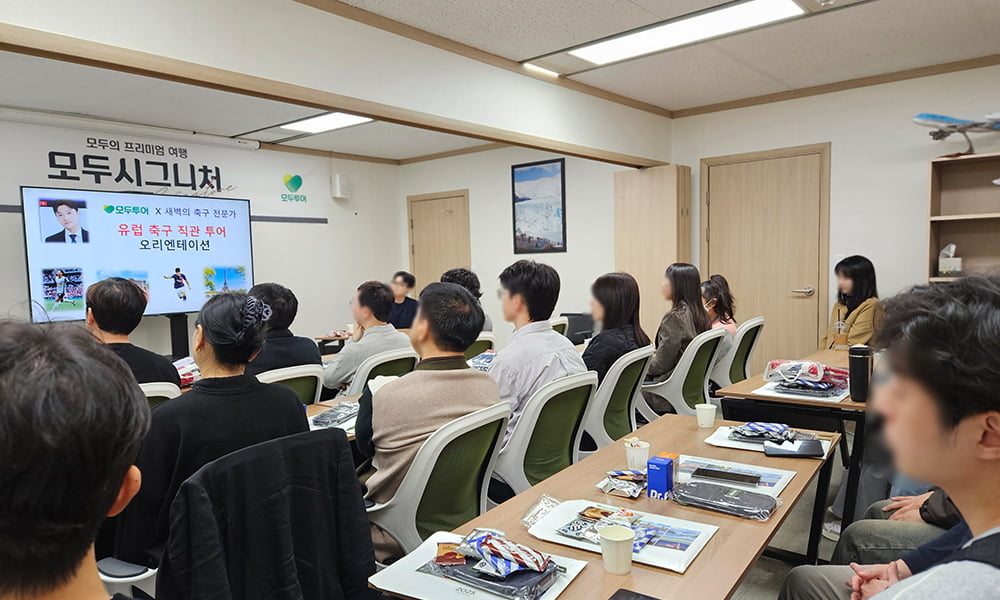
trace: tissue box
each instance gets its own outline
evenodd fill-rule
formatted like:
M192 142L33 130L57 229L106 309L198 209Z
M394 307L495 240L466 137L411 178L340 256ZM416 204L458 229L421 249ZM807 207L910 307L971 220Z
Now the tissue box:
M939 276L954 276L962 274L962 257L957 257L949 258L939 257L939 265L938 272Z
M651 457L647 462L647 494L649 498L666 500L672 490L674 483L674 460L670 458L659 456Z

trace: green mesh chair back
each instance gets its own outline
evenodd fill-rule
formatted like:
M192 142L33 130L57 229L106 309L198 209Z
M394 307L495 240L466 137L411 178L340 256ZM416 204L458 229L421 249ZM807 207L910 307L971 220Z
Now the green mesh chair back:
M687 405L693 409L698 404L705 403L705 384L707 376L713 365L715 355L720 341L719 337L704 342L696 353L682 387L682 395Z
M465 358L468 360L489 350L493 349L493 341L488 339L482 339L474 342L465 352Z
M557 394L548 401L542 410L530 438L524 458L523 471L529 483L533 485L572 465L577 437L588 402L593 392L592 385L583 385Z
M147 400L150 410L154 409L161 405L170 399L169 397L161 396L153 396L151 397L147 397Z
M553 323L552 327L555 331L561 335L565 335L568 327L568 323L564 322L556 322L558 323Z
M382 363L376 366L369 372L366 383L379 376L399 376L407 374L413 370L417 361L416 357L406 357Z
M452 440L441 453L430 476L416 511L416 528L421 538L425 539L437 531L450 531L479 516L484 486L488 478L487 470L495 446L502 437L501 428L505 422L501 419L483 425Z
M632 421L631 417L635 395L642 383L641 378L643 372L651 358L647 357L643 360L636 361L623 370L613 391L603 418L604 428L611 439L618 439L632 432Z
M742 338L735 352L733 361L730 366L730 371L729 375L731 383L736 383L747 378L746 370L746 366L749 360L751 352L763 328L763 323L747 332Z
M299 397L302 404L313 404L316 397L316 388L319 382L315 376L303 376L301 377L294 377L276 382L291 388Z

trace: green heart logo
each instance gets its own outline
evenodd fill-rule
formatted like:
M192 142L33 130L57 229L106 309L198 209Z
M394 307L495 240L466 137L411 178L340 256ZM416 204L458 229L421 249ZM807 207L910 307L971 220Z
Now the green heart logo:
M103 209L106 213L113 213L115 209L115 207L111 205L105 205L104 204Z
M283 178L284 183L286 187L290 192L294 193L302 186L303 180L300 175L292 175L286 174Z

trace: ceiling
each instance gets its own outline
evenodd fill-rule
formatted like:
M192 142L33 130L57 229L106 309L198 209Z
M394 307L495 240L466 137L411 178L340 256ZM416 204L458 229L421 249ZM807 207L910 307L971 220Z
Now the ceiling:
M487 144L481 140L382 122L373 122L315 135L279 129L280 125L325 113L312 108L94 67L8 52L0 53L0 106L73 114L128 123L162 127L227 137L241 137L293 147L394 160L408 159Z
M839 0L832 9L820 9L817 0L796 0L818 14L572 75L570 79L670 110L680 110L996 54L1000 54L1000 13L996 0ZM493 0L340 0L348 4L518 62L611 35L725 3L719 0Z

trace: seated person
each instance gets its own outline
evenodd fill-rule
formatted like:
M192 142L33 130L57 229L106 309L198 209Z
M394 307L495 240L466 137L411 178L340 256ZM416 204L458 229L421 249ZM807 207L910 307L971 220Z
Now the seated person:
M716 359L716 366L721 365L733 347L737 325L734 317L735 303L730 291L728 283L724 276L716 274L701 283L701 291L703 303L710 320L712 329L723 329L728 333L720 341ZM721 387L714 381L710 381L710 389L713 394Z
M820 342L820 349L829 349L834 347L834 336L839 330L847 335L847 345L867 344L872 340L880 315L875 268L871 261L864 256L857 255L844 258L835 265L838 292L836 301L832 310L827 336Z
M93 283L86 291L86 324L91 333L105 344L127 363L138 383L166 382L181 386L181 380L177 370L168 358L131 344L129 336L139 325L147 305L146 293L136 284L124 278L112 277Z
M0 534L0 597L21 600L109 600L96 566L94 540L105 517L120 512L140 488L140 472L133 464L150 420L148 404L124 362L85 331L72 325L33 325L8 321L0 322ZM115 595L111 600L126 600L125 596Z
M309 338L294 336L289 328L297 313L298 305L297 299L290 289L276 283L264 283L253 286L248 293L271 307L271 316L267 321L265 345L246 367L246 374L255 376L260 373L288 367L313 364L320 365L322 361L317 344Z
M444 272L439 280L443 283L452 283L460 285L466 289L480 302L482 295L479 278L475 273L467 269L461 268L457 268ZM484 311L484 323L482 332L493 332L493 326L491 318Z
M873 408L883 417L885 438L901 474L939 486L946 491L965 520L972 538L917 572L905 560L867 568L851 565L856 574L848 583L852 598L887 600L910 598L950 598L977 599L996 598L1000 583L1000 505L995 501L1000 493L1000 395L1000 367L995 359L1000 353L1000 277L968 277L949 284L918 286L887 301L875 345L888 349L886 356L892 375ZM799 566L790 574L786 589L801 585L785 598L848 598L834 582L805 591Z
M658 328L655 341L656 351L650 362L647 377L652 382L667 381L688 345L697 335L710 329L711 325L708 315L703 306L700 290L700 274L695 266L685 263L673 263L666 269L662 289L664 298L672 303L672 309L664 315ZM644 397L652 409L658 413L674 412L672 406L665 400L654 394L644 392Z
M505 320L514 324L515 330L507 346L495 355L488 372L496 380L501 398L511 405L512 414L504 442L510 437L529 399L541 387L561 377L586 372L587 368L579 353L568 338L554 331L549 321L560 293L560 277L554 268L534 261L520 260L506 268L499 276L501 288L501 306Z
M357 324L351 338L326 366L324 372L324 387L335 392L346 388L351 382L359 366L367 359L379 353L410 348L410 341L406 334L397 331L395 327L387 322L393 303L392 291L386 284L375 281L368 281L359 286L351 304L352 315ZM335 394L324 394L324 397L331 397Z
M593 319L601 323L601 332L593 337L583 353L582 358L588 370L595 371L602 382L610 367L626 353L651 344L649 337L642 329L639 320L640 295L637 281L628 273L608 273L597 278L592 285L592 293L591 308Z
M168 533L170 506L181 484L205 464L232 452L258 443L309 430L302 404L294 391L280 384L265 384L245 373L245 366L263 346L270 308L255 297L240 293L224 293L210 297L197 317L193 341L193 357L201 372L201 379L195 383L192 390L158 407L153 413L151 427L138 456L137 465L143 473L143 487L133 502L119 517L114 557L133 563L153 567L158 565Z
M416 314L418 301L409 296L416 284L415 275L405 271L398 271L394 275L390 285L394 300L387 322L391 324L397 329L410 329Z
M367 499L377 503L387 502L394 495L422 444L439 428L456 419L500 402L496 384L488 375L469 367L463 355L482 330L483 314L476 299L465 289L455 284L433 283L424 288L420 296L418 313L409 334L412 344L421 358L414 371L382 386L373 396L368 390L362 397L356 429L358 446L362 453L373 457L373 473L366 479ZM387 533L373 525L372 534L377 560L383 561L401 556L403 552Z

